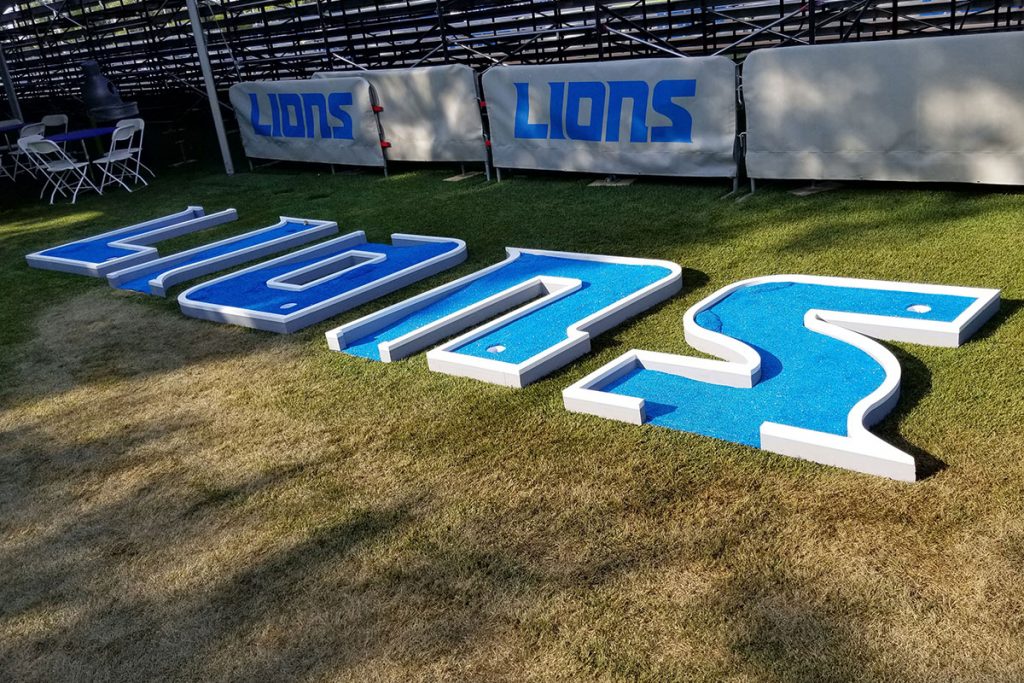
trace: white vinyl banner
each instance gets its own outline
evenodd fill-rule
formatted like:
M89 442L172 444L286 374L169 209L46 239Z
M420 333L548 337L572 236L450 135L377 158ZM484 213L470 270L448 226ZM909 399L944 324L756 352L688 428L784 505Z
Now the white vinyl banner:
M236 114L246 155L253 158L315 162L382 167L385 163L370 85L362 78L340 78L336 79L245 82L232 86L229 91L230 100Z
M494 166L500 167L620 174L725 177L735 177L734 145L736 134L735 100L736 70L733 61L722 57L693 57L568 64L493 67L483 75L483 87L488 109Z
M421 162L444 161L486 161L486 150L474 71L466 65L446 65L414 68L316 73L313 79L357 76L366 80L373 86L382 109L380 117L385 139L391 143L387 156L392 160Z
M923 38L852 44L762 49L749 54L743 66L743 89L747 121L747 173L754 178L969 182L1024 185L1024 32Z

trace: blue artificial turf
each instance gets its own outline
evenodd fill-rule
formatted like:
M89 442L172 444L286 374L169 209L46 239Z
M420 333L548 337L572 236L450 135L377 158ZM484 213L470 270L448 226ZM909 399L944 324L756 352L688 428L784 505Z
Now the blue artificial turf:
M378 344L397 338L534 277L543 275L580 279L583 283L582 289L547 305L529 315L516 319L485 335L453 349L457 353L515 363L523 362L566 338L568 326L669 275L669 268L651 265L629 265L523 253L514 261L466 284L443 298L413 312L384 328L355 341L343 350L348 354L379 360ZM497 347L504 347L501 352L487 351Z
M235 274L222 280L211 282L189 293L189 299L193 301L281 315L296 313L340 296L410 267L456 249L459 243L452 241L422 243L408 246L397 246L375 243L351 244L339 243L336 249L304 257L299 255L275 264ZM341 271L325 281L302 290L294 291L268 286L267 281L352 251L368 252L383 255L387 258L381 263L362 263Z
M109 235L103 235L86 238L67 244L44 250L39 255L77 261L98 265L114 259L138 253L138 249L130 249L110 246L110 242L121 241L168 227L164 225L157 228L150 226L145 226L113 236Z
M199 264L250 247L266 243L276 239L286 237L309 229L309 224L297 221L288 221L283 225L270 230L262 229L248 232L222 244L197 251L184 259L174 254L146 263L145 267L141 267L134 278L116 286L120 289L131 290L149 294L151 290L149 282L168 271L190 265Z
M751 389L725 387L640 368L600 388L611 393L644 398L649 423L755 446L760 445L760 425L768 421L846 436L848 413L857 402L879 386L885 377L882 368L866 353L830 337L810 331L804 325L804 315L809 308L951 322L975 300L969 297L791 283L768 283L741 288L696 316L696 321L701 327L721 332L749 344L762 356L762 380ZM916 303L932 307L928 313L913 313L906 309Z

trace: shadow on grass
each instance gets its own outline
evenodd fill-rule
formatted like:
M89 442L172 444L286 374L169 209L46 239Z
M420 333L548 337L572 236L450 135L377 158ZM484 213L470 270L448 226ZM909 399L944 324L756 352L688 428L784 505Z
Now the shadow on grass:
M732 577L721 594L719 612L730 615L737 627L729 649L746 670L758 680L771 679L770 671L780 680L807 681L829 680L839 682L862 680L871 660L870 653L861 639L856 611L834 596L818 596L813 588L800 585L788 577L784 570L773 569L762 572L753 571ZM786 566L779 558L766 558L765 564L774 567Z
M1002 298L1000 301L1000 307L998 312L989 319L967 343L977 342L989 338L1012 319L1020 311L1024 308L1024 300Z
M891 346L886 347L897 358L902 370L900 386L900 397L895 407L873 430L877 435L890 444L912 456L915 461L918 481L935 475L947 467L944 462L908 440L900 432L899 427L905 419L932 389L932 374L925 363L912 354Z
M711 280L708 274L702 271L687 267L682 267L682 288L681 295L687 295L706 286Z
M672 640L652 640L652 652L635 647L627 628L644 631L650 602L628 603L631 576L694 556L735 577L712 601L715 614L740 630L727 647L755 675L843 680L863 672L870 655L855 638L862 625L839 598L761 568L795 559L773 546L797 517L771 497L771 477L721 476L712 452L708 469L658 450L642 460L647 435L638 430L573 434L562 425L549 429L519 394L511 411L505 390L476 390L475 412L453 410L437 387L468 392L459 381L434 378L423 369L412 382L370 386L376 395L335 394L320 402L335 418L336 439L317 443L309 462L282 463L304 434L290 433L254 454L225 443L197 444L190 419L143 421L127 415L120 435L102 425L103 438L78 433L58 438L60 425L5 427L0 436L0 534L7 540L0 554L0 613L8 634L0 642L0 662L12 679L227 679L342 678L348 669L377 664L385 671L450 674L462 654L478 649L495 664L493 679L509 676L493 653L519 647L519 660L571 650L590 631L627 644L616 655L636 662L635 678L650 672ZM739 207L709 200L719 189L660 184L603 194L573 182L534 180L450 191L434 176L410 176L399 185L375 178L352 177L355 190L309 210L327 218L369 221L372 227L465 237L486 266L505 244L684 259L686 247L744 238L754 215L766 223L813 219L827 205L768 194ZM289 339L179 318L178 312L97 292L90 311L70 310L48 322L68 343L51 348L36 340L36 378L66 362L67 381L23 389L33 398L130 377L159 383L160 374L208 361L294 345L324 344L317 327ZM342 435L359 427L344 407L382 400L394 414L411 392L438 403L425 422L372 424L372 453L353 453ZM894 350L904 369L904 398L881 427L883 437L913 453L923 474L944 465L900 440L897 426L931 389L931 373L912 354ZM252 194L281 180L271 176L215 181L196 195ZM881 194L865 199L866 214L841 224L837 233L850 236L885 215ZM186 377L165 400L215 412L214 392L192 394ZM824 225L781 250L820 250L838 234ZM722 278L738 275L730 259L749 260L738 268L762 267L761 254L738 254L720 251ZM585 472L599 458L647 470L630 476ZM617 661L576 659L575 677L608 674ZM292 192L275 195L281 213L303 213L310 196ZM247 432L271 431L273 410L257 401ZM530 396L553 399L576 371L566 369ZM191 189L182 179L135 199L140 205ZM977 335L982 340L1022 307L1013 300ZM689 268L683 272L685 294L709 285L709 275ZM759 555L744 566L734 547L760 535ZM266 390L277 394L312 383L283 375ZM945 209L925 210L908 235L922 234ZM64 407L45 413L65 420L98 419L87 405L82 415ZM393 295L395 301L463 273L453 272ZM32 292L40 281L27 274L14 293ZM499 212L479 203L484 192L504 202ZM636 627L610 628L602 617L627 623L633 609ZM251 401L240 381L228 402ZM383 305L383 301L332 320L332 325ZM596 339L595 353L614 343L612 332ZM800 482L780 475L779 490L799 488ZM205 461L188 462L185 455L202 445ZM811 526L806 543L831 539ZM889 490L865 477L864 491ZM961 219L984 207L955 208ZM659 535L674 524L678 538ZM218 438L245 438L240 430ZM310 419L299 430L321 426Z
M490 648L512 622L551 592L592 591L640 568L661 567L671 555L656 539L623 540L606 534L619 523L618 507L601 507L552 527L534 525L536 514L558 518L556 504L526 501L472 509L460 522L432 520L449 506L427 485L414 494L380 491L380 503L349 502L343 474L322 461L285 465L232 486L196 489L194 475L174 467L133 482L127 490L101 504L77 497L68 474L75 466L93 472L99 463L78 462L82 454L45 441L29 456L46 470L45 479L24 487L30 498L0 500L2 508L20 513L0 522L11 530L38 523L46 527L0 554L4 574L0 610L8 624L30 623L44 614L54 617L45 627L0 641L0 658L13 678L51 680L63 670L85 678L211 680L281 680L285 678L335 678L348 670L388 662L424 672L464 652ZM334 478L334 508L304 509L291 526L285 506L322 489L325 480ZM101 458L125 460L126 468L140 444L170 435L155 432L123 445L102 444ZM506 526L508 514L532 527L524 532ZM573 557L550 551L558 543L577 548ZM241 533L242 543L232 543L226 529ZM282 529L269 536L265 524Z
M927 365L911 353L895 347L886 346L896 357L902 369L899 400L893 411L889 413L875 429L879 436L883 438L892 445L909 454L915 459L918 481L933 476L947 467L946 463L906 439L899 430L899 426L932 389L932 374ZM973 336L966 343L971 344L989 337L1024 307L1024 300L1005 299L1000 302L1000 310Z

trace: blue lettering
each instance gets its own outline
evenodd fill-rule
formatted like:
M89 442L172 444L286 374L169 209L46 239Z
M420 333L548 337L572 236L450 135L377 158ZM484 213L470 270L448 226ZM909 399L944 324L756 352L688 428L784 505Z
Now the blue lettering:
M360 230L202 283L183 292L178 298L182 312L189 316L282 333L291 333L460 264L466 257L465 243L456 239L395 234L392 245L366 242L365 234ZM306 222L336 229L336 224L319 221Z
M636 314L679 292L682 280L680 266L664 261L508 248L509 257L498 266L486 268L327 332L331 349L388 363L432 347L444 338L472 330L427 352L430 369L520 388L589 352L591 339L611 326L623 307ZM496 319L492 318L509 311L517 314Z
M331 137L334 139L348 139L350 140L354 138L354 129L351 116L343 108L353 104L353 97L351 92L334 92L329 94L327 100L329 113L342 125L331 127Z
M546 124L529 122L530 107L528 83L514 83L516 90L516 108L514 124L514 137L525 139L546 139L549 132Z
M282 112L282 126L285 137L305 137L306 132L304 122L302 108L302 101L299 95L295 93L283 93L279 95ZM292 121L294 116L294 124Z
M269 124L262 121L263 113L260 108L259 95L254 93L249 94L251 105L250 122L256 134L262 136L295 138L354 139L353 118L344 108L353 104L353 94L349 92L337 92L326 94L314 92L310 93L267 93L267 100L270 106L271 120Z
M260 123L260 113L258 97L255 93L249 93L251 108L251 112L250 116L252 125L254 130L257 135L268 136L272 135L271 126Z
M114 288L165 297L168 289L179 283L279 252L310 242L338 230L334 222L282 218L280 222L270 227L255 230L111 272L107 276L108 283ZM220 213L220 223L235 219L236 213L233 208Z
M304 110L306 131L306 137L311 138L316 137L316 125L317 117L319 120L319 136L322 138L330 137L331 135L327 117L327 104L325 96L320 93L303 93L301 96ZM314 115L314 109L317 111L318 115Z
M574 140L595 141L600 141L603 128L603 123L605 104L605 86L602 82L591 81L569 82L566 111L566 132L569 138ZM581 102L585 99L590 100L589 121L585 124L580 122Z
M676 102L677 98L696 96L696 79L668 79L653 85L653 96L650 83L640 80L557 82L548 82L547 121L531 122L530 82L515 82L516 106L514 120L514 137L520 139L538 139L620 142L623 112L629 99L629 143L692 142L692 116L688 110ZM668 125L650 125L648 118L649 103L652 110L670 121Z
M550 126L550 139L564 139L563 125L562 125L564 113L564 99L565 83L561 82L549 82L550 96L549 106Z
M735 283L696 304L683 316L686 339L699 350L727 360L722 361L632 350L563 391L563 399L568 409L636 423L646 422L864 472L908 480L916 479L914 458L882 441L867 430L895 406L899 385L899 363L890 351L866 337L957 347L998 309L999 292L994 290L795 275L766 277Z
M651 130L651 142L681 142L688 143L692 142L692 117L686 109L674 102L674 98L681 97L693 97L696 93L696 79L686 79L684 80L667 80L659 82L654 89L652 106L655 111L669 119L672 123L668 126L654 126Z
M630 126L630 142L637 143L647 142L648 131L646 123L646 112L649 90L647 83L643 81L610 81L610 87L608 113L605 139L609 142L619 142L621 112L625 99L632 99Z
M281 125L281 118L280 103L277 94L271 93L267 95L271 103L272 123L272 135L279 138L282 134Z

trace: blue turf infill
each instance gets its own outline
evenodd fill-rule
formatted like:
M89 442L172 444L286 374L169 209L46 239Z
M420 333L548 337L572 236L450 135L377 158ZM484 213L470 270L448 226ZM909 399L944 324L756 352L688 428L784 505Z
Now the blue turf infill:
M430 241L407 246L396 246L376 243L340 244L335 249L319 250L316 255L298 256L267 266L238 273L195 289L189 295L190 301L267 313L286 315L296 313L376 282L383 278L457 249L460 243L453 241ZM268 285L268 281L353 251L381 254L386 258L380 262L365 262L340 271L336 275L314 285L298 291L288 290Z
M44 256L78 261L98 265L116 258L137 254L139 249L131 249L110 246L110 242L121 241L168 227L164 225L156 228L152 227L141 227L112 236L110 235L88 238L42 251L39 255Z
M792 283L768 283L743 287L695 316L698 325L746 342L761 355L762 379L752 388L736 388L706 383L656 371L639 368L599 389L607 392L644 399L649 423L754 446L760 446L760 425L767 421L840 435L847 435L847 416L855 404L878 387L884 379L884 370L865 352L827 336L810 331L804 325L804 314L811 309L848 312L937 321L952 321L976 300L970 297ZM916 313L906 310L917 303L932 307L928 313Z
M221 244L204 249L198 250L186 257L182 257L172 254L141 266L134 277L119 284L116 288L131 290L151 294L150 281L171 270L197 264L251 247L264 244L276 239L287 237L306 230L310 227L308 223L288 220L284 225L270 229L262 229L243 234L234 239Z
M346 346L344 353L379 360L378 344L391 341L451 314L538 276L573 278L583 281L581 289L546 305L530 314L511 321L481 337L469 341L452 350L457 353L512 363L520 363L566 339L569 326L606 307L670 275L671 271L664 266L613 263L571 258L521 253L518 258L474 280L385 327ZM487 350L502 347L503 351L497 352Z

